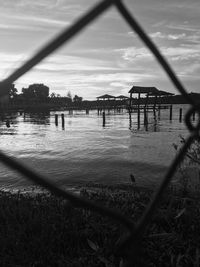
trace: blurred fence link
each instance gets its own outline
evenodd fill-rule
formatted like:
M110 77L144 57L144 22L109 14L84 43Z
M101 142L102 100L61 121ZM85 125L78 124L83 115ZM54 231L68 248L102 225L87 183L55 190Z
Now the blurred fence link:
M159 48L155 45L129 11L123 2L119 0L103 0L97 4L80 18L71 26L65 30L40 50L31 58L4 80L0 82L0 97L4 98L9 92L10 85L49 55L64 44L69 41L108 9L114 5L127 24L134 30L149 49L165 71L169 78L177 89L185 98L190 105L190 108L185 117L185 122L190 132L190 135L185 142L169 168L159 187L139 222L136 224L131 220L120 212L97 204L89 200L80 197L64 190L48 180L47 178L24 165L23 163L9 156L4 152L0 150L0 159L4 164L18 172L35 183L45 188L57 196L62 197L70 201L75 206L85 208L109 217L114 220L122 224L125 228L127 233L124 236L116 248L115 252L117 258L123 258L122 266L132 266L136 262L137 252L145 230L149 223L159 203L164 191L167 187L176 171L178 166L183 160L188 150L193 142L200 139L200 107L195 103L186 90L169 64L159 51ZM195 111L198 115L198 122L193 126L191 117Z

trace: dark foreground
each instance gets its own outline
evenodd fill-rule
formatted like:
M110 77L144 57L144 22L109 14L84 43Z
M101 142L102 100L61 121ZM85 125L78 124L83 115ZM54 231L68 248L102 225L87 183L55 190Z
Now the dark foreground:
M53 266L72 266L76 267L83 266L101 266L110 267L115 266L114 253L115 244L119 238L122 231L121 226L114 223L110 220L92 212L77 208L73 208L70 203L47 194L30 195L4 193L0 192L0 266L28 266L32 267ZM142 241L142 248L139 263L133 266L199 266L200 256L199 248L200 240L200 207L199 209L200 198L196 198L170 190L164 197ZM98 186L94 187L89 185L86 188L81 190L81 194L85 197L89 198L102 204L120 210L134 221L137 222L144 210L153 192L149 190L135 188L132 186Z

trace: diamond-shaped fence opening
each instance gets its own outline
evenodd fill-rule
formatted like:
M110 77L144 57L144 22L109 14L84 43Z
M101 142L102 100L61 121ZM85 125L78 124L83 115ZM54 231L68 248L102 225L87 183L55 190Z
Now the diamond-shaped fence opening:
M19 161L8 156L2 151L0 153L0 160L9 167L22 174L28 179L45 188L57 196L70 200L73 205L92 210L110 218L122 224L127 230L127 234L121 241L117 249L118 256L122 257L124 266L133 266L135 261L138 248L140 242L152 216L156 209L164 191L167 187L172 178L175 173L178 166L182 161L191 145L195 140L199 140L200 122L200 107L196 105L183 86L170 66L150 39L123 3L119 0L105 0L100 2L82 17L75 22L72 26L68 28L51 42L44 47L24 64L16 70L8 77L0 83L0 97L3 98L8 94L10 85L15 81L62 45L67 42L82 31L88 25L112 6L115 6L118 11L119 15L123 17L124 21L134 30L149 49L154 55L165 71L176 88L185 98L191 106L185 117L185 122L190 132L190 135L173 161L154 196L152 200L146 209L142 217L136 225L130 219L119 212L102 206L68 192L49 181L45 177L30 169ZM195 111L199 116L198 123L194 126L191 122L191 117Z

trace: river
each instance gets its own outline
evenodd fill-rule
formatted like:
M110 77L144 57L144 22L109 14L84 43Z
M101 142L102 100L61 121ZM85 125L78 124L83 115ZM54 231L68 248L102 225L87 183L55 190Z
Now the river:
M112 184L113 183L130 183L130 174L134 174L137 184L146 186L153 185L158 185L165 174L168 167L175 156L175 151L172 144L174 143L178 144L180 139L180 135L185 137L189 134L184 122L179 122L179 109L182 108L184 116L189 105L173 105L173 118L171 122L169 119L169 109L165 109L161 110L160 118L154 120L153 113L149 113L148 131L141 122L140 130L137 126L137 115L132 113L131 124L128 112L106 114L106 123L104 128L102 124L102 115L98 115L96 111L92 111L88 114L83 111L75 111L70 115L68 111L64 111L41 113L27 113L21 115L18 113L7 114L6 118L10 120L10 128L7 127L5 121L0 122L0 149L8 154L17 158L24 163L52 180L59 185L64 186L80 185L86 182L92 182ZM20 175L1 164L0 165L0 184L1 188L25 188L30 186L30 182ZM63 129L61 124L61 113L65 114L65 125ZM58 114L58 126L55 125L55 114Z

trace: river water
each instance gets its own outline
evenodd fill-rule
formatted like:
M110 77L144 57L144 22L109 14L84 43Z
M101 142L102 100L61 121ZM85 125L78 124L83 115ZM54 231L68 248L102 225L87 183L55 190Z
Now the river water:
M179 109L182 108L184 116L189 105L173 105L173 118L171 122L169 119L169 109L165 109L161 110L160 118L154 118L153 113L148 114L149 120L148 129L142 124L143 116L141 113L141 124L139 130L137 123L137 114L132 114L131 122L128 112L118 113L110 112L110 114L106 113L106 123L104 127L102 124L102 115L98 115L96 111L92 111L88 114L83 111L77 111L70 115L67 111L63 111L44 113L28 113L20 115L19 113L6 114L10 121L10 128L6 126L5 120L0 123L0 149L8 154L17 158L21 161L60 185L65 186L71 186L80 184L91 181L101 183L130 183L130 174L135 175L136 183L140 185L158 185L166 172L175 155L175 151L172 144L180 141L180 135L185 137L189 134L183 122L179 122ZM1 164L0 165L0 187L9 188L25 188L30 186L30 182L20 175ZM61 122L61 113L65 113L65 125L63 129ZM58 126L55 125L55 114L58 114Z

